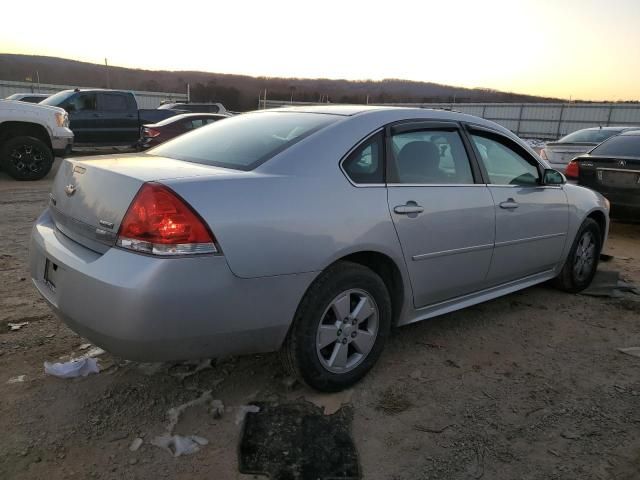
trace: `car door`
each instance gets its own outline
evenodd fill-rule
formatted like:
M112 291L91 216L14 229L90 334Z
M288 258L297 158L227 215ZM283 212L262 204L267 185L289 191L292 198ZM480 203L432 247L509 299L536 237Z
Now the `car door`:
M137 114L137 110L132 96L123 92L102 92L98 94L98 109L99 117L98 122L100 126L100 142L112 145L122 144L123 145L135 143L139 136L139 128Z
M541 180L544 169L540 163L522 147L512 140L498 132L477 128L470 128L469 135L495 203L496 232L494 253L488 278L489 284L496 285L550 270L555 267L561 259L568 232L569 214L567 198L562 185L543 185Z
M418 308L470 293L484 288L491 261L495 231L495 216L493 199L482 179L477 165L470 154L470 146L456 123L440 122L412 122L395 125L389 128L387 134L387 187L389 208L402 248L414 295L414 304Z
M99 116L97 110L97 97L95 93L89 92L78 92L70 97L62 106L69 113L70 128L74 133L74 143L95 143L100 141L99 128L98 122Z

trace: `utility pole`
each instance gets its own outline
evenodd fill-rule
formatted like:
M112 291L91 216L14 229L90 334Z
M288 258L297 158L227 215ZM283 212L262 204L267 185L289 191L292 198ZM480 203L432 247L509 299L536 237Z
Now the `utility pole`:
M107 88L110 88L110 85L109 72L107 59L105 56L105 62L106 74L107 84Z
M40 93L40 84L39 71L36 71L36 75L38 88L38 93Z

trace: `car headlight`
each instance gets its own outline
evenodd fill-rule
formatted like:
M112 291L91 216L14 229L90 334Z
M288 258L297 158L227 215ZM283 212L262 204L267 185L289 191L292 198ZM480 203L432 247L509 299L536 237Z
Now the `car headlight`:
M609 210L610 212L610 201L605 197L603 197L604 199L605 206L608 212Z
M69 125L69 118L67 113L65 111L64 113L60 112L56 112L55 115L56 123L58 127L68 127Z

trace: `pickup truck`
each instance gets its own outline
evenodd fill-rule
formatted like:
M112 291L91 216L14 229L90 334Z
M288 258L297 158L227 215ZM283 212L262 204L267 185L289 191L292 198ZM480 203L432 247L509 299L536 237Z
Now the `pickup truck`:
M132 92L126 91L99 89L77 89L58 92L40 103L40 105L56 106L64 109L69 115L71 129L75 135L75 145L135 145L139 138L142 125L149 123L154 123L180 113L170 109L165 110L151 109L138 109L137 101Z
M67 112L60 108L10 100L0 100L0 168L16 180L37 180L44 177L51 169L55 155L63 155L71 151L74 139L73 133L69 128L69 120Z

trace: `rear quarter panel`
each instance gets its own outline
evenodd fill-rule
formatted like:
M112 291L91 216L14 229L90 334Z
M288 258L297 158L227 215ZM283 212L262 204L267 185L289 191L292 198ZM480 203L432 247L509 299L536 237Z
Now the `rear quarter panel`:
M386 187L354 187L339 169L339 161L355 143L376 129L376 122L346 121L341 128L330 127L300 142L252 172L225 179L179 179L166 182L198 211L208 223L217 239L232 271L238 276L246 278L316 271L320 271L337 259L354 252L369 250L387 254L403 270L403 257L388 208Z

